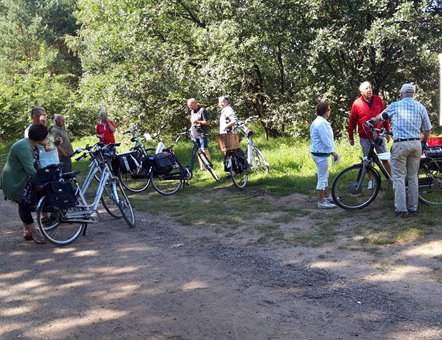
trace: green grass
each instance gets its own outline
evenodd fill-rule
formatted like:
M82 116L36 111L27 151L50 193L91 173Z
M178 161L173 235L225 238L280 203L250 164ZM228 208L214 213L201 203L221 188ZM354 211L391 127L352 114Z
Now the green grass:
M373 205L359 211L345 211L338 208L326 214L316 209L316 167L310 156L309 141L299 141L289 138L280 138L267 141L261 137L255 140L256 144L266 156L271 166L270 174L251 174L247 188L241 191L234 187L222 164L223 154L213 141L210 145L210 153L215 169L222 179L216 183L208 173L195 173L190 185L174 195L166 197L158 194L150 187L144 193L130 195L134 206L137 210L167 216L186 227L199 228L209 228L225 237L234 238L244 238L255 245L265 245L275 243L283 243L289 245L317 246L340 239L348 240L339 249L355 250L361 249L374 254L379 253L382 248L394 244L415 242L429 237L440 236L442 232L440 228L440 207L431 207L419 204L419 219L398 219L394 216L393 201L393 192L390 185L384 181L382 195L377 197ZM351 147L347 141L336 142L337 151L342 155L342 164L330 169L330 186L337 173L346 167L359 161L360 153L360 146ZM183 164L187 164L190 160L192 145L190 141L183 140L173 148ZM81 162L74 162L74 169L81 171L79 178L80 184L87 173L89 161L85 159ZM96 143L96 138L75 140L74 148ZM0 145L0 154L7 152L11 144ZM130 145L126 143L121 147L122 151L129 149ZM165 140L166 145L173 144Z

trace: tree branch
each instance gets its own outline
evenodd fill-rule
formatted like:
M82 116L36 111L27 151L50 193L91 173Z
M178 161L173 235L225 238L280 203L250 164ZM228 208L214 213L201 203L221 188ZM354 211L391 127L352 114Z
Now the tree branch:
M178 0L178 2L184 9L189 15L192 21L198 26L202 28L206 28L206 24L202 22L194 15L190 9L182 0Z

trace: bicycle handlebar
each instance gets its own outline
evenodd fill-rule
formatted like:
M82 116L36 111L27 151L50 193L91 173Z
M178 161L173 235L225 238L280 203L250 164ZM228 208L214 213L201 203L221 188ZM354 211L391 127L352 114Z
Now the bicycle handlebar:
M259 118L256 114L255 116L251 116L244 120L239 120L237 123L238 127L239 126L247 125L250 122L258 119Z
M88 156L88 154L92 157L93 157L93 153L98 152L102 153L104 156L108 156L108 157L112 156L107 152L110 151L114 151L116 147L120 146L122 144L120 143L115 143L105 144L102 142L98 142L91 146L88 143L84 148L80 147L75 150L69 157L73 158L72 157L84 151L84 150L88 152L84 152L81 156L76 158L75 161L80 161Z

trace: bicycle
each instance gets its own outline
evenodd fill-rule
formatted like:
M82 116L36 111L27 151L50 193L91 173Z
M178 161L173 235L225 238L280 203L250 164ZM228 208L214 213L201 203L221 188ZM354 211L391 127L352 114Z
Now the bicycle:
M224 162L225 170L229 172L231 178L234 184L237 188L242 189L247 185L249 174L255 172L259 171L263 173L268 173L270 169L270 165L262 152L254 145L253 138L253 132L246 126L252 121L257 120L258 116L252 116L243 121L238 121L236 125L236 129L239 133L241 135L247 139L247 154L242 150L239 143L240 139L238 134L223 134L216 136L216 138L222 151L226 152Z
M96 224L99 220L98 205L101 201L108 212L112 211L104 200L105 193L118 208L121 215L130 227L134 227L136 222L134 212L130 202L119 179L113 172L111 162L115 155L115 147L120 144L110 144L96 143L95 145L77 149L73 155L86 151L75 160L81 160L89 155L93 163L81 188L76 178L77 172L62 174L59 179L46 184L46 188L52 188L61 192L72 190L74 199L71 205L54 204L49 194L50 190L46 189L47 194L40 198L36 209L37 223L42 234L49 242L59 246L65 246L75 241L81 234L85 235L88 223ZM93 202L88 204L86 198L86 192L98 172L100 178ZM115 213L114 217L120 217Z
M179 141L182 135L184 135L192 141L193 145L190 163L185 167L190 171L188 171L191 175L189 180L193 177L193 173L194 165L196 157L198 157L204 165L206 170L211 174L215 181L219 181L219 178L215 171L211 162L207 157L207 156L204 152L200 147L197 140L191 133L191 129L184 128L182 133L177 134L177 139L176 137L175 143Z
M350 210L361 209L372 203L377 196L381 187L381 174L384 176L388 183L392 184L392 178L381 162L381 158L388 159L389 153L376 155L375 148L376 143L382 143L386 132L384 128L379 129L366 125L372 131L372 136L370 139L370 148L367 156L360 159L361 163L355 164L342 170L335 178L332 185L331 191L334 202L342 208ZM419 171L419 200L425 204L434 205L442 205L442 181L441 172L442 160L435 159L424 155L421 159ZM373 165L373 163L379 167L380 173ZM382 157L387 155L387 158Z
M142 145L141 140L147 141L153 138L148 134L146 134L142 137L137 135L138 127L134 126L133 128L126 131L122 134L132 134L131 140L134 144L128 153L119 154L119 156L122 161L124 168L119 174L121 183L123 184L124 188L132 192L138 193L146 190L150 183L150 178L148 169L143 164L148 157L154 155L156 150L155 148L146 148Z
M173 145L167 148L159 138L160 133L164 126L162 126L159 131L152 136L146 133L143 139L148 140L157 139L158 143L156 149L143 147L140 141L141 137L135 135L136 128L125 132L134 134L131 140L136 143L129 153L116 155L122 159L122 163L127 162L133 165L126 165L120 164L124 170L119 175L124 187L133 192L140 192L144 190L151 184L154 189L159 193L165 195L171 195L177 192L183 185L185 181L190 179L191 175L179 162L173 150Z

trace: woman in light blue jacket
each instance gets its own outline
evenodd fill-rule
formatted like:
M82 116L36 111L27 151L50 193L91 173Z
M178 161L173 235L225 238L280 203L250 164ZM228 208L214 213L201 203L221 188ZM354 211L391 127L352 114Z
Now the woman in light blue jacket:
M334 141L333 132L330 123L328 122L331 112L330 105L326 102L319 102L316 108L317 118L312 123L310 127L310 133L311 151L312 157L317 166L318 176L317 186L318 194L318 208L325 209L335 208L336 206L330 202L333 201L332 197L328 192L328 159L331 154L336 162L338 159L338 155L334 150Z

